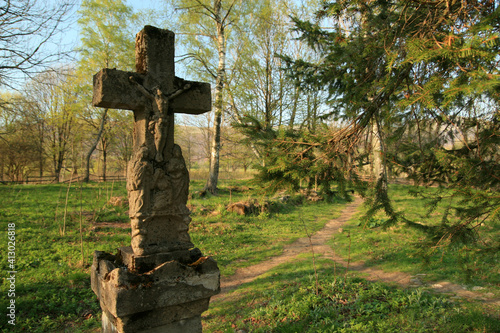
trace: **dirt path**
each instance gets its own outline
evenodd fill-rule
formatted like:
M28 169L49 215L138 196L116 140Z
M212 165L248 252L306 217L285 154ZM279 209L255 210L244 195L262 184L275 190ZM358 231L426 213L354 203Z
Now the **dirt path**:
M234 275L221 278L221 293L213 297L210 301L215 302L229 298L228 292L235 289L239 286L252 281L271 269L283 263L289 262L302 253L311 251L311 241L315 255L320 255L324 258L328 258L346 267L348 263L345 259L335 254L331 247L327 243L342 226L346 222L357 212L357 208L362 202L361 198L356 197L354 201L346 206L342 212L339 218L329 221L323 228L312 236L310 241L308 237L301 238L286 246L283 253L264 262L244 268L238 269ZM363 262L353 262L349 263L349 270L360 272L365 274L364 278L371 281L380 281L388 283L395 283L403 287L419 286L422 285L419 276L410 276L409 274L401 272L388 272L372 267L365 266ZM499 306L500 300L494 298L492 294L484 294L471 291L465 290L460 286L449 282L444 281L435 283L427 287L436 292L441 293L450 293L460 297L482 300L483 302Z

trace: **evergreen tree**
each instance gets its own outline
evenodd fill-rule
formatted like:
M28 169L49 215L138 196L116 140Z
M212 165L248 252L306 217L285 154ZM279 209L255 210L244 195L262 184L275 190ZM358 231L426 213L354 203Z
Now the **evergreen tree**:
M367 201L370 207L367 218L382 208L389 217L386 225L402 221L417 227L423 226L407 220L402 213L393 209L387 190L389 172L403 172L420 183L441 185L443 189L435 194L434 204L451 195L450 211L439 228L424 228L439 239L446 240L470 238L484 221L499 220L500 202L498 195L500 175L499 157L500 131L498 54L499 50L499 4L493 1L340 1L326 1L318 11L315 22L293 19L302 38L320 57L321 61L313 62L284 56L289 72L304 88L321 87L327 91L331 117L349 123L343 130L325 135L321 143L315 143L325 160L346 156L341 175L349 177L347 171L366 160L368 144L363 144L368 131L373 131L380 145L381 168ZM298 149L288 159L294 162L303 150ZM295 142L297 146L307 147L311 142Z

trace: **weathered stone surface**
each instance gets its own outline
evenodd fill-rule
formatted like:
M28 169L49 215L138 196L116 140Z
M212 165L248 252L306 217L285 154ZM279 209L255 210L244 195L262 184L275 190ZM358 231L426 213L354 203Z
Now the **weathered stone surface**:
M119 267L109 272L105 269L101 275L99 267L106 266L106 259L94 264L92 269L94 290L100 299L101 307L115 317L122 317L156 309L182 304L209 298L220 292L220 273L214 260L207 257L201 264L191 266L182 264L177 261L166 262L147 273L141 274L135 274L125 267Z
M91 267L91 287L94 293L100 298L100 292L99 275L104 276L110 271L117 267L112 263L115 261L116 257L108 253L101 251L95 251L94 254L93 263ZM98 266L101 264L101 267Z
M174 113L183 113L200 114L211 110L211 93L209 84L185 80L175 77L174 50L174 32L147 26L136 37L136 72L129 72L112 69L103 69L94 76L94 90L93 105L102 107L126 109L134 111L134 136L133 155L128 167L127 186L129 197L129 212L132 230L132 248L137 255L145 255L170 251L187 250L193 247L188 232L190 220L189 211L186 206L188 196L189 176L180 147L174 144Z
M209 111L211 110L211 91L211 87L209 83L206 83L184 80L175 76L174 86L175 84L176 89L181 89L181 87L190 86L191 88L187 91L183 93L183 98L179 98L172 100L172 107L175 111L177 113L193 114L194 115Z
M135 72L128 72L115 69L110 69L106 68L95 74L93 79L94 85L93 105L98 107L131 110L141 110L147 102L147 98L137 87L135 82L143 85L145 76ZM178 90L190 85L190 89L184 92L182 98L173 99L171 103L172 109L177 113L181 113L197 115L211 110L211 87L209 83L190 81L175 77L174 80L174 89Z
M198 322L202 323L200 319L202 313L208 309L209 303L209 298L200 300L178 305L157 309L119 318L113 318L112 320L118 329L124 332L139 332L156 327L161 327L165 328L166 325L185 321L195 318L198 318ZM184 322L182 326L186 326Z
M119 248L118 256L123 263L132 271L140 273L145 273L166 262L169 261L175 260L183 264L188 265L199 259L202 255L201 251L197 248L186 250L159 253L151 255L141 256L136 256L131 247L123 247Z
M138 320L136 319L129 321L131 325L124 322L120 319L113 318L110 314L103 313L102 321L103 331L106 327L105 333L112 332L134 333L138 332L143 333L179 333L202 332L201 318L199 315L191 318L186 318L164 324L158 325L160 323L155 319L169 317L167 308L164 313L160 314L156 313L150 318L147 314ZM188 306L192 307L194 305L190 304Z
M174 76L174 32L147 26L136 35L136 72L127 72L114 69L103 69L94 76L94 90L93 105L102 107L128 109L134 112L133 154L128 166L127 185L132 234L131 246L121 248L116 256L96 251L91 271L91 287L99 298L103 314L103 333L152 333L177 332L188 333L201 332L201 313L208 308L209 298L220 292L220 273L216 263L212 258L202 256L201 251L194 248L189 236L190 212L186 205L188 198L189 174L180 147L174 143L174 113L179 112L198 114L211 110L211 93L209 84L183 80Z
M146 102L146 97L137 88L135 82L144 82L144 76L137 73L105 68L96 74L93 78L94 91L92 104L95 106L107 108L134 110L140 110ZM131 76L134 80L129 80Z

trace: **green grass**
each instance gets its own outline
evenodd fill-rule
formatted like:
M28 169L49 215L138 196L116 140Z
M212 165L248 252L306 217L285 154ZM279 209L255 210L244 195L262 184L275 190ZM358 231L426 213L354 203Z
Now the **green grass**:
M100 308L96 297L90 289L90 268L93 252L99 250L116 253L116 248L130 244L130 228L97 227L99 222L114 222L128 224L127 207L116 207L107 203L112 196L126 196L125 183L103 183L83 185L73 183L67 192L68 184L0 186L0 200L2 207L0 214L2 227L6 232L8 223L16 223L16 326L9 326L5 315L0 320L0 330L12 332L98 332L100 325ZM229 182L220 184L220 196L193 199L189 203L194 210L190 233L194 243L205 254L213 256L218 262L223 275L232 274L236 268L251 265L282 252L283 246L306 234L301 219L307 222L307 227L310 232L320 229L327 221L337 216L342 208L344 203L332 204L322 203L318 205L303 203L298 199L287 204L275 203L266 211L250 216L240 216L225 211L224 207L230 202L245 200L255 196L255 191L229 191L228 186L236 183ZM7 240L5 236L0 244L0 266L2 277L0 307L4 309L8 306L6 272L11 270L7 259ZM201 189L202 182L193 182L191 193ZM66 209L66 193L68 193L68 204ZM204 206L206 213L199 211ZM265 198L257 197L262 203ZM214 210L219 215L211 215ZM80 221L83 225L80 234Z
M447 298L433 295L419 289L403 290L380 283L372 283L360 278L334 275L333 262L321 259L317 260L318 282L318 293L316 293L316 281L310 256L299 260L279 266L256 280L241 287L227 296L225 301L214 303L204 315L204 332L234 332L239 329L248 332L370 332L455 332L500 332L500 321L484 313L478 305L465 302L457 303Z
M242 216L227 212L224 207L231 201L236 202L252 199L253 191L233 192L229 195L229 190L223 188L219 191L220 196L207 199L194 199L189 202L194 211L192 215L193 221L190 226L192 242L206 254L214 257L217 261L222 274L227 275L233 274L237 268L249 266L267 259L272 256L282 253L284 245L291 243L298 238L306 236L303 221L307 221L306 225L308 232L312 233L320 229L330 220L339 216L345 202L334 204L326 202L321 202L314 204L306 202L299 197L292 197L286 204L273 201L271 205L263 212L247 216ZM205 208L207 213L200 213L200 207ZM265 198L257 197L257 201L263 202ZM210 212L217 212L216 216ZM193 184L195 189L197 184Z
M6 230L9 223L16 223L16 327L7 326L5 315L0 320L0 332L100 332L100 308L96 297L90 289L89 268L94 250L116 252L116 248L130 244L130 228L95 227L101 222L117 222L128 226L127 207L116 207L107 203L111 196L126 196L125 183L71 184L66 210L65 206L68 184L0 186L0 218L2 229ZM230 300L214 304L206 316L206 332L233 332L235 327L258 332L377 332L390 332L392 327L407 327L409 332L419 332L430 327L445 333L444 327L452 327L457 332L480 331L493 332L498 329L498 322L485 315L480 304L455 303L417 291L405 291L379 284L370 284L359 278L351 279L333 275L331 263L318 260L321 294L316 296L311 257L305 256L302 260L281 266L231 295ZM226 204L250 199L262 204L269 202L255 190L241 188L248 183L239 181L221 182L219 195L202 198L195 194L189 205L193 210L190 234L195 245L216 259L223 275L230 275L239 267L249 266L281 253L284 246L305 235L304 224L311 233L322 228L327 221L338 216L346 203L307 203L300 197L293 197L286 203L275 201L250 216L240 216L225 211ZM442 277L453 280L454 273L460 278L463 269L455 267L458 253L449 259L435 254L423 265L422 255L410 245L424 236L400 227L385 231L374 228L358 228L354 219L332 243L337 251L348 255L346 234L351 233L353 260L368 258L368 264L411 272L424 271L433 277ZM498 253L487 254L479 247L463 255L462 263L481 268L471 277L485 276L482 283L474 281L474 285L494 286L498 278ZM10 270L6 256L7 238L0 242L0 266L2 273L0 308L6 309L8 284L4 273ZM398 203L420 215L421 210L397 187ZM202 189L203 182L191 182L192 194ZM485 237L498 237L498 229L485 229ZM476 254L487 262L474 263Z
M493 292L496 296L500 296L500 238L500 226L498 222L488 221L479 230L477 243L473 244L458 243L450 246L439 246L427 241L425 233L402 225L393 226L385 230L380 226L386 218L381 212L366 225L360 225L359 218L363 212L360 212L347 223L343 233L337 235L330 243L340 255L346 257L350 254L352 261L364 260L366 265L379 267L389 271L402 271L411 274L425 274L426 282L445 280L471 288L475 286L479 286L487 288L482 292ZM416 200L408 191L412 186L393 185L390 189L396 209L404 213L408 219L430 225L439 225L443 215L445 202L428 216L428 203L424 200ZM430 188L425 190L429 193L437 189Z
M117 233L115 230L104 229L97 232L92 229L92 221L113 221L124 222L128 221L125 212L126 208L107 205L108 197L126 194L122 184L107 183L86 185L72 184L70 188L65 220L65 203L68 184L0 186L1 215L2 229L7 230L7 223L16 223L16 326L12 327L6 323L7 317L3 315L0 321L0 328L5 331L48 332L66 331L71 332L86 332L91 328L100 325L98 316L87 317L88 313L98 314L99 306L95 296L90 289L89 270L93 251L97 249L113 251L119 246L131 241L125 229ZM0 268L3 273L10 271L6 257L7 241L3 236L0 245ZM1 298L0 307L4 310L7 306L6 275L2 274ZM80 211L82 218L83 257L80 239Z

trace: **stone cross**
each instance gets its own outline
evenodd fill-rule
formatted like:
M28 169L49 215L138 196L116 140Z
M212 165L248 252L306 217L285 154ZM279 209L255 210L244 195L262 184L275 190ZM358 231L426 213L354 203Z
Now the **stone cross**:
M181 150L174 142L174 113L200 114L211 110L211 95L210 84L188 81L175 77L174 60L174 32L147 26L136 37L136 72L129 72L112 69L103 69L94 76L94 90L93 105L98 107L133 110L134 114L133 155L128 165L127 180L132 231L132 248L135 255L141 256L165 252L189 249L193 247L188 232L188 227L191 220L186 205L188 196L189 176Z

